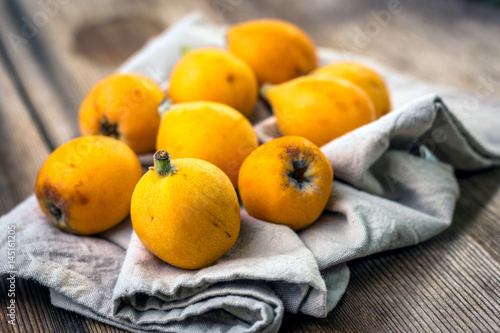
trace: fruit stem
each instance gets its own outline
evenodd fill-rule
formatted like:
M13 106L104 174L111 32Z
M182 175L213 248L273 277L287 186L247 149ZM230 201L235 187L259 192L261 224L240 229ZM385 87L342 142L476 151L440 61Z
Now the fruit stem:
M182 56L183 56L193 49L193 47L189 45L183 45L181 48L180 52Z
M167 176L172 174L176 171L175 167L171 164L171 159L169 153L164 150L159 150L161 151L157 151L154 155L154 166L152 169L160 176Z
M158 107L158 112L161 118L162 116L168 112L171 108L173 104L172 100L168 98L166 98L162 100Z
M264 100L269 101L268 96L270 89L274 87L274 86L275 85L266 83L262 85L260 89L260 95Z

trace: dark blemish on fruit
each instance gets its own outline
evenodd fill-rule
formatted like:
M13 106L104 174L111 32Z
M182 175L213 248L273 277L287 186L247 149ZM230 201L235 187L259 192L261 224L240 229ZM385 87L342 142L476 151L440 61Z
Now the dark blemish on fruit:
M83 183L80 179L77 184L76 183L75 188L83 186Z
M206 212L210 215L216 220L224 225L225 225L225 222L219 218L219 217L208 210ZM217 227L219 227L221 226L217 223L213 221L211 221L212 224Z
M296 146L286 146L285 148L285 152L288 158L289 157L294 157L298 156L301 152L300 148Z
M284 150L279 156L279 158L284 160L288 162L288 161L292 160L293 161L300 160L307 164L306 162L310 162L310 161L314 160L315 154L308 151L302 151L299 147L292 145L287 145L282 147Z
M233 83L235 79L234 75L230 74L228 75L227 75L226 79L228 83Z
M74 168L77 166L73 163L70 163L69 166L70 168Z
M213 221L211 221L211 224L220 229L230 238L231 236L227 231L223 230L223 228L217 223ZM219 219L213 214L207 211L209 214L221 222L224 222Z
M337 107L339 109L343 111L347 111L347 109L348 109L346 104L342 102L335 102L335 104ZM356 100L354 103L358 103Z
M68 200L65 200L63 196L59 193L58 189L50 183L46 183L43 185L43 189L46 199L63 211L63 207L68 206L72 202L68 202Z
M134 88L132 92L134 99L136 99L136 101L139 101L145 99L145 98L144 94L142 90L138 88Z
M90 200L87 196L78 191L75 191L75 197L77 201L78 202L83 205L86 205Z

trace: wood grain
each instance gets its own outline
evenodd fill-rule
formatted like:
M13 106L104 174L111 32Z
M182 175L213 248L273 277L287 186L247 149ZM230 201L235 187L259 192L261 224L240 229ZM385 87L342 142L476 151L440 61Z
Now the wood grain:
M23 98L18 92L17 87L19 83L12 80L2 60L0 64L0 90L2 98L0 98L0 168L1 172L0 185L2 192L0 204L0 212L4 213L27 196L32 193L35 179L38 170L48 155L48 148L33 121L29 111L25 105ZM0 49L0 59L5 60Z
M234 23L258 17L277 17L293 21L303 27L319 45L340 48L353 45L358 33L374 20L373 12L388 10L388 0L338 2L325 0L301 1L237 1L217 0L184 2L154 0L138 1L126 0L118 2L109 0L72 1L53 9L53 16L22 44L12 43L11 32L22 37L26 22L42 11L49 13L37 0L7 0L0 3L0 174L0 214L4 213L31 193L37 170L51 149L78 135L77 112L81 99L95 82L112 72L125 59L155 34L192 10L201 10L220 23ZM500 223L500 170L490 170L477 174L462 174L459 182L462 194L458 202L452 227L437 237L413 247L379 254L350 262L351 278L346 294L335 309L324 319L286 315L281 332L401 332L441 331L446 332L499 332L500 302ZM378 59L387 66L424 80L474 91L483 77L500 81L500 9L466 1L400 0L401 12L390 16L390 22L355 52ZM46 289L32 282L18 280L18 326L14 332L124 332L119 329L53 307ZM2 300L0 307L0 331L9 332L12 328L6 325L6 309ZM6 282L0 280L0 300L6 299ZM499 96L495 90L490 97Z
M25 104L24 99L18 92L19 82L15 82L15 75L6 68L4 54L0 51L0 93L0 145L0 169L1 173L0 182L1 195L0 206L0 213L4 213L32 193L37 171L50 152L42 137L39 133ZM44 289L29 283L16 280L16 300L18 307L18 325L14 327L14 332L49 332L54 325L47 311L52 307ZM13 327L8 324L5 300L7 300L7 283L3 277L0 281L0 298L2 302L0 309L0 327L2 332L10 332Z
M450 229L430 240L421 244L401 250L386 252L350 262L351 280L346 294L339 304L325 320L319 321L304 317L289 317L283 327L283 331L298 332L330 331L351 332L373 331L378 332L498 332L500 328L500 263L494 255L500 248L498 242L494 242L500 229L499 218L490 219L482 213L500 205L500 193L496 189L483 193L490 197L486 205L472 196L463 194L458 201L453 225ZM500 169L482 173L468 179L460 180L461 193L471 193L475 183L498 182L500 178ZM481 242L491 242L491 247L485 248ZM482 234L479 242L472 234ZM492 235L485 235L489 231Z
M344 50L346 57L351 53L370 57L389 67L428 82L447 85L472 91L481 84L480 77L486 78L491 76L500 82L500 63L497 59L500 52L500 11L498 7L482 5L472 1L418 0L329 1L325 0L299 1L277 0L273 1L258 0L254 1L234 1L241 4L223 12L224 21L231 23L262 17L276 17L294 22L306 30L318 45ZM490 96L500 98L500 87ZM389 11L390 4L398 4L397 10ZM389 14L386 18L379 16Z
M42 125L47 130L50 147L54 148L79 135L77 119L78 109L83 98L94 84L114 71L124 60L146 43L148 39L161 31L181 16L195 9L202 10L206 7L202 1L195 1L184 5L180 2L146 1L120 1L119 5L113 1L102 1L93 0L78 2L70 1L54 6L52 10L47 10L42 1L4 1L0 4L3 8L0 14L0 37L16 71L24 84L27 96L33 105ZM44 15L49 18L46 22L35 19Z

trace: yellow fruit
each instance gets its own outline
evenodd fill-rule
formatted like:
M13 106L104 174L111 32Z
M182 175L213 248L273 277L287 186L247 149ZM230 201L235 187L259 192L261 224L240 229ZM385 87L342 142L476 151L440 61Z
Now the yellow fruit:
M131 206L131 219L136 234L146 248L159 258L172 265L187 269L197 269L211 265L233 247L240 231L240 210L236 193L229 179L222 171L212 164L202 160L187 158L170 160L169 154L163 150L155 153L155 166L143 176L134 190Z
M157 109L164 97L164 93L159 85L148 78L135 73L115 74L104 79L95 85L81 104L79 118L79 124L82 135L103 135L115 138L126 143L138 154L154 151L155 141L160 119Z
M314 71L314 74L337 78L341 78L349 81L355 84L364 90L374 103L375 110L378 118L386 114L391 111L391 106L389 93L386 85L382 77L374 70L362 64L351 62L337 62L332 64L322 67Z
M75 139L63 145L54 151L45 162L40 170L36 181L35 192L40 208L61 230L72 233L87 235L104 231L114 226L124 219L129 213L132 193L136 184L142 176L142 170L140 162L134 152L124 143L114 139L102 136L88 136Z
M262 220L286 225L295 230L301 229L309 225L319 217L324 209L330 195L333 179L333 170L326 156L312 143L304 138L293 136L285 136L265 143L248 156L241 168L239 180L239 191L242 202L247 211L250 215Z
M248 117L252 114L258 95L258 87L255 75L248 65L230 53L222 49L210 48L200 48L186 53L176 64L174 68L170 79L169 94L170 99L175 103L181 103L197 101L208 101L219 102L231 106Z
M236 188L240 166L244 160L258 145L257 135L249 121L240 113L228 106L219 103L209 102L192 102L177 104L171 107L163 117L157 137L157 150L167 150L173 158L196 158L205 160L212 163L225 172Z
M250 21L234 26L228 30L227 37L228 49L235 55L250 65L255 72L260 84L266 83L277 84L290 80L298 76L307 74L317 67L317 57L314 43L305 32L296 26L288 22L274 19L263 19Z
M268 98L275 114L279 128L284 135L298 135L308 139L318 146L322 146L330 141L343 135L376 119L375 111L372 101L361 88L346 80L313 75L295 79L280 85L270 87L268 91Z

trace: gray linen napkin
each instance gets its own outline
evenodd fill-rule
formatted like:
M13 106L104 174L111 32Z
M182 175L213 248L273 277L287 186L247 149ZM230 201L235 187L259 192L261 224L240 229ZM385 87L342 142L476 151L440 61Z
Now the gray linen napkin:
M346 288L350 276L345 261L382 251L416 244L436 235L450 225L456 200L459 194L453 169L476 170L500 164L499 102L422 83L392 72L368 59L360 59L381 72L387 80L396 110L376 121L327 144L321 148L334 167L336 179L325 213L311 226L297 233L286 227L267 223L248 216L243 208L241 233L235 247L211 267L194 271L178 269L159 260L146 250L131 229L130 221L126 221L108 232L92 237L82 237L66 234L56 229L40 211L33 195L0 219L0 228L7 231L7 225L15 225L17 244L15 266L11 268L5 256L0 256L0 273L5 274L13 269L18 277L35 280L49 288L53 305L132 331L189 331L274 332L279 328L284 311L323 317L338 303ZM199 14L192 14L152 41L119 70L146 74L164 85L182 46L224 46L224 28L212 25ZM252 121L263 120L255 126L260 140L267 141L280 135L273 118L262 107L258 107ZM321 49L320 58L322 64L345 58L343 54ZM0 235L0 252L7 253L6 232ZM453 106L453 114L446 106Z

